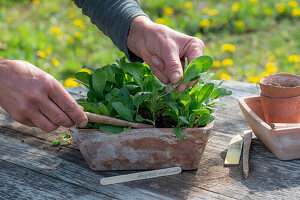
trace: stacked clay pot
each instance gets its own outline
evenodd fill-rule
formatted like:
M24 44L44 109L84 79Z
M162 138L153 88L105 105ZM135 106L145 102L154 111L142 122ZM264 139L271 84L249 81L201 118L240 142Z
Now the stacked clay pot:
M261 79L259 83L260 84L261 92L260 99L262 106L266 123L270 125L272 123L300 123L300 76L292 74L286 73L278 73L276 74L272 74Z

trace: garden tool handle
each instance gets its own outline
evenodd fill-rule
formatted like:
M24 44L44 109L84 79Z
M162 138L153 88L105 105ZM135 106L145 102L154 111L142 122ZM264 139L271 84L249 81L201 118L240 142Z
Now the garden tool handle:
M154 126L146 124L140 123L135 123L124 120L119 119L106 116L95 114L87 112L85 112L85 113L87 117L89 122L92 122L105 124L110 125L120 126L129 127L127 126L134 128L154 128Z

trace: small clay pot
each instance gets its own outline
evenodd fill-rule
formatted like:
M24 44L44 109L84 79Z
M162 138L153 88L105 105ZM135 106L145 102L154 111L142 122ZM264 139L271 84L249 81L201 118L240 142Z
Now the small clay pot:
M300 76L295 75L287 73L280 73L276 74L272 74L261 79L259 83L260 84L261 92L260 98L265 118L267 124L276 123L300 123Z

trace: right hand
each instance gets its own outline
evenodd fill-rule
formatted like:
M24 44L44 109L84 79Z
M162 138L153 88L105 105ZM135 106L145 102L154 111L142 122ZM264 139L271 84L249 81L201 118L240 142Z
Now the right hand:
M14 60L0 59L0 105L5 111L9 113L12 118L18 122L28 126L40 128L42 131L49 132L56 130L59 126L70 127L74 125L81 127L87 126L87 118L82 109L71 96L54 77L27 62L18 60Z

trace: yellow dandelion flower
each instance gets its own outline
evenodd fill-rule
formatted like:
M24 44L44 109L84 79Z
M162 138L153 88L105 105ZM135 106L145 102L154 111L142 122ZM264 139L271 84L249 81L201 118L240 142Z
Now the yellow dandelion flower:
M82 34L80 32L76 32L75 35L76 38L80 40L81 38L82 40Z
M224 79L228 81L231 80L231 76L226 72L224 72L220 74L220 79Z
M249 0L249 2L254 3L258 2L256 1L258 0Z
M68 88L71 87L76 87L82 85L75 81L76 79L71 77L69 78L67 78L64 83L64 87Z
M33 0L33 2L32 0L33 4L37 5L40 4L40 0Z
M210 16L214 16L218 14L218 10L216 9L212 9L208 10L207 14Z
M266 72L270 74L276 73L277 70L275 64L271 62L270 62L265 65L266 69Z
M244 27L244 22L241 20L237 20L236 23L235 23L237 27L242 28Z
M298 3L295 1L290 1L288 2L288 6L289 6L293 8L297 8L298 7Z
M299 63L300 59L300 57L297 55L292 55L288 57L288 62L293 63Z
M259 75L260 79L266 76L270 75L270 73L266 71L265 71Z
M58 27L52 27L50 31L50 32L52 35L56 35L60 33L60 28Z
M222 62L222 65L225 66L230 66L234 64L234 61L232 59L226 58L228 59L224 59Z
M214 61L213 64L214 67L219 68L221 66L221 62L219 61Z
M237 12L240 8L240 5L242 4L238 3L233 3L232 6L233 7L231 7L233 12Z
M79 19L75 20L73 22L74 25L79 27L83 25L83 21Z
M247 54L246 57L248 60L252 59L252 55L251 54Z
M283 13L284 12L286 8L285 4L281 3L277 3L279 4L276 4L276 9L278 13Z
M174 12L172 8L166 6L165 5L164 10L165 15L169 16L173 14Z
M59 62L56 58L53 58L51 61L52 64L57 67L60 63Z
M74 42L74 39L71 35L70 37L68 37L67 41L70 45L71 44Z
M64 39L65 35L64 33L59 33L58 35L60 39Z
M259 82L261 78L258 76L252 76L248 77L248 82L253 83L258 83Z
M235 50L235 46L232 44L230 44L226 43L228 44L223 44L221 48L222 48L223 52L224 51L234 52Z
M210 21L207 19L203 19L205 20L201 20L200 23L200 27L206 27L210 25Z
M184 3L184 7L187 8L191 8L193 6L192 2L188 1Z
M292 10L292 16L299 17L300 15L300 9L298 8L296 8Z
M91 71L90 70L86 68L83 68L79 71L82 72L86 72L90 74L91 74Z
M48 48L45 50L45 52L47 55L51 55L52 54L52 50Z
M269 58L269 61L275 61L276 59L277 58L273 55L269 56L268 60Z
M265 15L271 15L271 11L272 12L270 8L265 8L264 11Z
M44 51L40 50L39 49L36 53L37 56L41 58L46 58L46 53Z
M156 23L161 24L165 24L165 19L161 18L157 18L156 21Z

